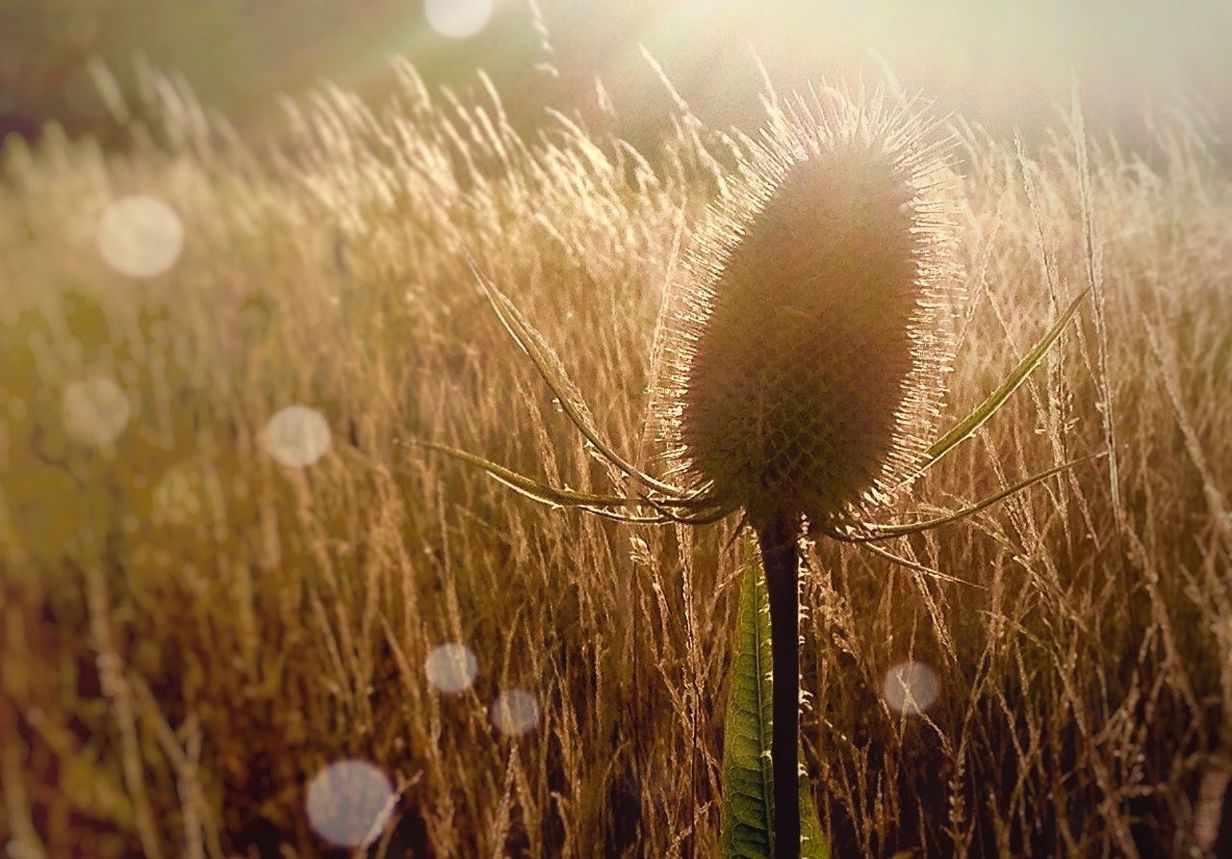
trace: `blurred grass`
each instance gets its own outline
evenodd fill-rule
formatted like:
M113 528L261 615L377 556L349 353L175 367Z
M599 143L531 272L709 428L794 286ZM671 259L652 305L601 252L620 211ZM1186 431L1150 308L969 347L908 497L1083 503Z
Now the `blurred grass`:
M403 65L400 95L377 114L343 91L326 91L291 111L280 144L249 144L202 116L182 89L155 87L160 122L122 156L51 133L34 149L10 143L0 184L0 580L4 639L0 651L0 835L18 855L316 855L324 850L304 814L305 783L343 756L373 760L401 791L394 821L379 848L390 855L712 855L717 851L722 706L740 559L729 543L734 521L700 531L639 529L541 509L406 443L428 437L585 489L603 477L484 307L463 260L468 250L551 340L622 450L638 451L650 339L678 233L692 230L740 151L740 141L678 113L658 151L643 153L561 117L533 140L518 136L485 86L464 97L429 90ZM835 544L811 549L805 587L805 754L836 854L1179 854L1199 845L1201 782L1228 772L1232 710L1231 417L1228 402L1231 184L1199 128L1183 116L1158 115L1150 154L1092 142L1087 192L1077 129L1059 124L1048 142L1020 154L961 121L964 253L973 291L953 386L953 416L975 405L1077 290L1096 279L1098 298L1058 351L994 421L944 462L902 509L950 509L1051 463L1116 443L1118 505L1105 467L1091 468L895 550L982 587L933 581ZM107 202L128 192L158 196L181 215L187 245L170 273L140 283L107 270L95 248L95 226ZM134 417L112 446L88 448L66 433L61 400L69 383L96 375L117 380ZM279 467L260 444L269 417L291 403L319 409L332 427L332 452L302 472ZM885 671L910 656L938 672L942 694L924 719L898 716L879 698ZM444 641L466 642L480 662L476 686L456 697L433 692L422 668L429 649ZM491 727L486 709L500 689L532 689L543 714L535 732L513 741Z

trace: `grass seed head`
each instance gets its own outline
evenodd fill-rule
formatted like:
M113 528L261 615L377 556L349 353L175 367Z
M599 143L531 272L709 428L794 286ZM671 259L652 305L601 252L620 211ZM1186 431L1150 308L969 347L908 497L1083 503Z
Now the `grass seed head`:
M952 178L934 128L922 125L916 108L876 95L851 97L833 91L775 116L757 143L740 180L714 207L673 283L666 316L663 361L653 399L658 427L678 470L725 501L745 508L755 525L775 516L804 517L817 526L850 506L880 500L904 478L926 445L940 407L952 352L944 294L960 284L953 251Z

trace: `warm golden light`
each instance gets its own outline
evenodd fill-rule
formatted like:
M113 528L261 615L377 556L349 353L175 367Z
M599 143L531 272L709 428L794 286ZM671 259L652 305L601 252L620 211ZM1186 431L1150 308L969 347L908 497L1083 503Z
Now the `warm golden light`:
M653 75L641 57L643 48L656 58L688 103L708 120L725 123L755 116L761 81L754 53L781 87L829 74L882 76L887 68L907 91L924 90L945 109L954 109L999 130L1026 129L1052 116L1054 103L1076 82L1083 88L1089 123L1137 131L1144 102L1183 98L1209 105L1212 115L1232 116L1232 52L1225 49L1232 30L1232 6L1215 0L1200 0L1178 7L1146 0L1106 3L943 0L928 3L762 2L743 0L608 3L595 0L540 0L529 4L483 0L371 0L361 4L324 0L291 4L202 4L183 0L97 1L76 7L69 20L34 0L20 0L3 13L13 24L0 30L0 127L33 132L44 119L61 119L72 125L105 125L109 100L97 94L89 63L99 59L115 69L130 97L136 90L132 58L183 76L204 99L249 124L267 122L266 100L276 92L297 91L329 78L376 94L389 88L388 59L406 55L429 81L458 82L476 68L485 68L506 92L524 91L549 64L560 87L583 105L592 98L597 75L630 125L658 122L644 111L661 99L646 96ZM514 102L509 109L525 122L539 119L537 109Z
M0 0L0 852L13 857L461 857L1232 856L1232 83L1232 4L1224 0L790 0Z

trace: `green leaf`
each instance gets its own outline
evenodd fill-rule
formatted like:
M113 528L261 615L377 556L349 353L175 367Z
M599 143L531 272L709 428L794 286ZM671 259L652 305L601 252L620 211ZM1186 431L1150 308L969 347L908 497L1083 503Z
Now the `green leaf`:
M746 540L746 557L733 650L731 690L726 715L723 757L722 850L729 859L770 859L773 855L773 779L770 753L772 732L771 640L768 594L760 554L752 537ZM800 778L801 831L802 837L801 856L807 859L825 859L831 855L822 833L808 778L804 773Z

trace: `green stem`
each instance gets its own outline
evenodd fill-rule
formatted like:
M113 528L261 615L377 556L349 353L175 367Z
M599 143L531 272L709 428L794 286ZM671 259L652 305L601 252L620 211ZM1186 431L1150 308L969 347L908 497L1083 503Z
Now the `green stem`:
M798 550L799 524L792 517L777 516L757 529L766 577L770 610L772 661L772 717L771 755L773 775L775 859L799 859L801 829L799 799L798 753L799 699L799 592L798 587L799 557Z

